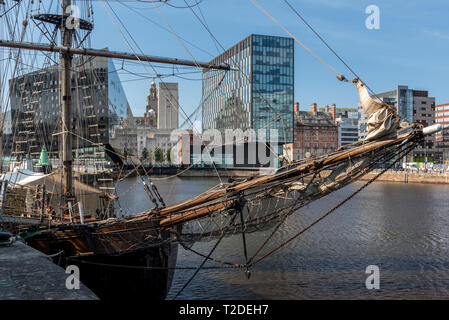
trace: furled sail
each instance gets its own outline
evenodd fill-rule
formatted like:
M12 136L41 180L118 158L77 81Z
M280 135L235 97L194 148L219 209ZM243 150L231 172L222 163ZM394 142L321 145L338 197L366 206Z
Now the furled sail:
M399 118L395 109L378 99L373 99L368 92L365 84L360 79L356 78L352 82L354 83L358 91L360 102L365 114L368 118L367 125L367 135L365 139L367 141L373 140L382 137L394 135L398 128Z

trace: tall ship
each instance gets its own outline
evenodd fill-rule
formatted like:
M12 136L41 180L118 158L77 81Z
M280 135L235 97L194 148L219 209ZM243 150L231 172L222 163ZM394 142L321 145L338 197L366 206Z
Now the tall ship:
M13 133L8 153L9 159L0 180L0 223L4 229L20 235L28 245L50 256L63 268L72 265L78 266L82 277L81 281L102 299L133 298L166 299L176 268L178 245L182 246L205 258L192 277L209 261L245 270L248 277L252 267L277 249L267 252L262 251L272 236L270 235L251 258L246 249L246 234L266 230L276 231L286 218L308 204L346 186L383 164L388 170L429 136L442 128L438 125L425 128L420 124L401 121L396 109L370 95L365 84L357 77L352 80L368 121L366 138L322 156L286 162L272 173L221 183L209 190L185 201L170 204L166 203L156 184L147 173L138 175L144 191L153 204L152 208L126 215L119 210L120 195L116 190L116 181L106 176L97 179L102 185L90 186L78 180L74 160L79 155L73 150L90 149L94 153L108 153L116 164L128 158L102 140L102 123L95 111L103 109L93 97L97 83L105 74L86 71L93 58L118 59L188 66L225 73L235 70L233 65L208 63L91 48L88 39L94 28L91 18L91 6L79 4L88 13L75 20L72 15L72 0L62 0L59 13L45 12L49 9L37 1L6 1L2 8L0 21L11 34L0 41L0 48L9 50L8 66L2 70L11 80L2 82L2 92L7 92L17 106L11 117ZM60 109L50 128L52 140L42 133L41 120L56 109L38 110L39 101L21 98L30 85L26 77L31 77L34 85L41 85L40 90L57 90L59 98L54 104ZM244 263L236 263L213 258L212 254L222 239L235 234L241 235L245 254ZM20 66L26 61L21 56L26 52L43 52L45 57L43 68L32 75L20 76ZM216 241L209 254L200 254L190 247L197 241ZM26 42L27 29L32 23L42 32L41 42ZM32 155L39 157L38 165L24 166ZM80 111L75 103L80 97L89 100ZM77 85L73 73L85 72L80 78L86 81ZM142 165L131 158L132 165L137 173ZM4 132L6 117L2 116L2 133ZM349 82L343 75L337 74L339 80ZM56 55L59 59L55 65L50 63ZM24 19L19 25L12 17ZM84 89L80 96L74 87ZM2 146L2 154L8 148Z

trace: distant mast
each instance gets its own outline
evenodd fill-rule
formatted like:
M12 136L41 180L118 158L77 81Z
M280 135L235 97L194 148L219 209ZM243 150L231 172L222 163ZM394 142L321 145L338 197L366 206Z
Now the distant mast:
M35 50L45 52L55 52L60 54L61 76L61 92L62 122L60 135L62 136L62 146L59 144L59 151L62 151L63 200L70 207L70 202L74 200L72 167L73 163L72 150L72 112L71 108L72 104L71 89L71 71L73 55L113 58L119 59L150 62L167 64L188 66L200 68L229 71L233 70L228 64L216 65L209 63L172 58L169 58L132 53L93 49L92 48L72 47L74 28L90 31L94 28L90 22L72 15L72 9L71 0L62 0L61 3L62 14L34 14L31 18L45 23L49 23L59 27L61 34L61 47L54 44L9 41L0 39L0 48L14 48L28 50Z
M62 141L63 163L63 188L65 201L68 201L73 196L72 187L72 137L71 133L72 127L71 96L71 74L70 70L72 62L72 56L70 52L65 52L60 54L60 60L62 71L61 87L62 99ZM62 0L62 8L61 31L62 45L67 48L72 48L72 30L67 25L68 9L70 13L71 0Z

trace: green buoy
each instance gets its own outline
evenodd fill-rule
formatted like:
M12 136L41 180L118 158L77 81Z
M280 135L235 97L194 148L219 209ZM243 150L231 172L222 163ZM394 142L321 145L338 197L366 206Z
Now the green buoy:
M41 150L39 162L38 161L37 166L41 166L43 170L43 172L47 173L51 172L51 164L48 158L48 154L45 145L44 145Z
M50 164L48 158L47 150L46 149L45 144L42 148L40 155L40 159L39 160L38 165L45 166L49 166Z

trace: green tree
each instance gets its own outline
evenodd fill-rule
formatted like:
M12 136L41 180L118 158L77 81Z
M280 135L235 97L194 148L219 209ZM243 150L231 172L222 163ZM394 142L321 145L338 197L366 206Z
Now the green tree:
M172 149L171 147L167 150L166 154L166 158L167 162L171 163L171 153Z
M141 162L146 162L148 158L148 152L147 148L143 148L142 152L141 153Z
M157 148L155 152L155 161L158 162L162 162L164 159L164 155L162 150L163 149Z
M148 160L151 164L153 156L153 152L152 149L148 149L147 162Z

